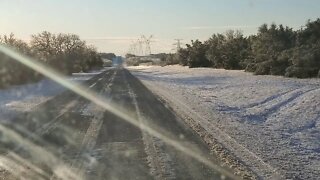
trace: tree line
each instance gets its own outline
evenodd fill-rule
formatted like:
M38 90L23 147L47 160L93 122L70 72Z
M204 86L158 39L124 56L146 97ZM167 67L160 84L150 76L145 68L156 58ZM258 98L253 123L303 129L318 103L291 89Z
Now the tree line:
M245 70L253 73L257 75L279 75L289 77L303 78L320 77L320 19L313 21L308 21L305 26L298 30L294 30L287 26L272 24L270 25L264 24L259 27L257 34L246 37L240 31L229 30L224 34L215 34L209 39L203 42L197 40L193 41L184 48L180 49L176 54L169 54L161 60L167 64L180 64L191 68L200 67L204 67L221 68L233 70Z
M38 62L43 64L48 67L52 68L63 74L69 75L76 72L86 72L95 67L102 67L103 62L96 49L92 46L87 45L85 41L81 40L79 36L74 34L62 34L64 33L55 34L45 31L44 32L37 34L31 36L30 43L27 43L22 40L16 38L13 34L0 36L0 43L10 47L24 55L35 58ZM0 87L7 87L7 86L25 83L31 81L36 81L42 78L41 75L0 52Z

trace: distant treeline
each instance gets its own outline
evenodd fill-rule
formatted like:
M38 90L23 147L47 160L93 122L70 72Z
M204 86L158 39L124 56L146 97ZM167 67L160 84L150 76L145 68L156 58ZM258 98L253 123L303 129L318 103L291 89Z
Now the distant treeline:
M31 40L29 44L16 38L13 34L0 36L0 43L10 47L14 49L21 54L33 57L41 63L64 74L70 74L76 72L86 72L91 69L97 67L102 67L103 61L95 48L87 45L85 41L81 40L78 35L70 34L53 34L44 30L44 32L31 36ZM41 75L0 52L0 88L12 85L20 84L41 79Z
M100 54L101 58L105 59L112 60L117 57L116 56L114 53L100 53L99 56Z
M180 49L177 54L170 54L163 57L162 60L166 65L173 64L180 64L191 68L200 67L204 67L221 68L235 70L245 70L253 73L257 75L279 75L289 77L305 78L316 77L320 77L320 18L315 21L308 21L305 27L295 31L291 28L280 25L272 24L270 25L264 24L260 26L257 34L246 37L239 31L230 30L223 34L214 34L211 38L206 41L202 42L195 40L185 48Z

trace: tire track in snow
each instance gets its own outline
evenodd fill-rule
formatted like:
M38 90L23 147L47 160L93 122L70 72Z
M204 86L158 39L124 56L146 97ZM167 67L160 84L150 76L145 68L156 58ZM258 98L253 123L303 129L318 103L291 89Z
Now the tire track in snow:
M81 177L85 177L86 171L86 170L91 168L90 167L90 163L86 163L89 161L93 161L91 155L93 154L92 152L96 144L97 139L101 128L103 123L104 111L101 107L97 107L99 106L91 104L87 105L89 106L92 105L93 109L91 109L91 111L94 116L85 134L82 142L80 148L80 152L78 152L74 160L71 164L71 169L75 169L80 175L81 173ZM112 76L107 83L107 86L100 91L107 91L104 93L110 93L111 87L115 78L117 71L115 71ZM109 100L110 102L112 97L111 96ZM86 166L86 164L89 164L89 166Z
M309 93L318 89L319 88L308 88L304 89L297 89L288 93L286 93L281 96L263 104L260 104L254 107L246 109L244 109L244 112L232 112L231 110L231 114L233 114L236 116L242 118L240 119L245 119L249 122L257 122L261 123L266 121L271 115L280 111L281 111L282 107L288 106L289 104L293 102L297 99ZM240 115L243 114L245 115Z
M278 94L270 97L260 102L254 103L244 106L236 107L220 105L219 107L219 111L230 113L238 117L243 118L250 120L251 115L265 117L267 117L276 112L280 110L281 107L285 106L290 103L302 96L303 96L308 93L316 90L320 88L309 88L303 89L299 88L295 88L295 89ZM240 115L242 114L246 114L244 116Z
M57 124L58 123L64 119L60 118L62 117L67 113L71 111L78 105L82 103L79 102L80 98L80 97L75 98L77 99L72 100L72 101L67 103L61 110L56 117L55 117L50 121L41 126L40 128L35 131L35 135L40 135L40 136L45 134L49 132L55 128ZM101 74L99 75L107 75L111 72L107 71ZM98 81L102 80L102 78L99 78ZM88 88L89 89L90 89L92 85ZM96 83L92 84L95 85L96 85ZM88 80L91 81L92 79Z
M74 101L69 102L60 112L55 118L50 121L46 123L40 128L36 130L35 134L40 136L46 134L44 133L48 133L50 130L54 129L55 125L64 119L60 118L72 109L72 108L76 106L77 100L72 100Z
M70 121L64 117L64 115L68 116L68 113L78 110L76 106L86 104L86 101L81 99L78 95L76 99L69 90L65 92L39 106L39 108L25 117L15 119L14 123L16 123L13 129L16 131L14 135L23 137L23 143L17 143L13 149L7 149L11 151L0 157L3 159L11 160L10 164L5 164L3 166L12 170L6 177L10 178L11 176L17 174L20 170L24 173L18 175L20 176L16 178L28 177L26 179L43 179L36 175L36 171L43 170L43 172L48 173L44 179L79 179L80 177L75 174L68 166L70 165L64 161L65 155L59 151L64 150L66 145L64 139L52 139L52 137L57 138L61 137L51 136L51 132L55 133L55 135L61 133L58 131L52 131L56 128L64 128L70 130L76 134L76 129L71 129L66 126L70 125ZM106 71L87 81L85 84L89 84L90 82L95 80L99 77L110 73ZM76 141L73 136L69 139ZM64 143L61 147L59 143ZM57 145L58 145L55 149L51 149ZM51 168L48 172L48 166ZM58 107L62 105L62 109Z
M90 102L86 106L86 108L89 114L86 114L86 116L92 116L91 121L87 129L87 130L84 131L81 143L78 146L79 151L75 153L75 156L71 157L64 157L67 158L63 161L68 162L70 163L66 163L67 167L64 169L66 169L73 172L73 173L77 174L77 178L82 177L80 178L85 179L86 170L91 167L88 167L92 161L94 159L91 155L96 143L96 140L100 131L100 129L103 123L103 116L104 110L94 104ZM107 87L111 87L113 81L116 74L116 72L110 76L112 77L108 78ZM53 173L50 179L57 179L57 175ZM107 89L109 88L102 88L100 92L101 93ZM110 72L107 72L102 74L106 76L110 74ZM74 177L67 177L70 179L74 179ZM102 82L97 80L97 81L101 83ZM80 98L79 96L77 99ZM77 112L80 113L81 115L81 112Z
M163 146L163 142L159 139L150 135L146 132L142 130L140 131L142 131L144 146L145 144L145 150L148 156L148 160L150 168L151 174L153 174L154 175L156 179L176 179L176 174L175 176L174 168L172 165L173 163L171 158L170 155L162 151L160 147ZM135 107L135 108L139 122L143 124L147 122L142 122L143 119L141 113L136 97L136 95L132 89L126 78L125 79L125 84L127 85L129 92L129 94L132 100Z
M192 109L182 102L177 98L171 95L160 87L155 87L151 85L153 84L146 82L142 82L154 92L159 95L167 102L168 102L175 111L189 118L190 122L186 122L193 128L198 125L204 128L204 130L214 138L218 140L218 142L223 144L226 148L236 155L237 159L238 158L248 159L244 161L249 168L255 172L258 172L258 174L263 176L263 178L277 178L280 176L277 171L274 167L267 163L257 155L242 145L233 138L223 131L215 126L212 121L210 121L204 117L201 116ZM207 122L205 125L200 122ZM233 166L232 164L229 165ZM212 142L207 142L210 143Z

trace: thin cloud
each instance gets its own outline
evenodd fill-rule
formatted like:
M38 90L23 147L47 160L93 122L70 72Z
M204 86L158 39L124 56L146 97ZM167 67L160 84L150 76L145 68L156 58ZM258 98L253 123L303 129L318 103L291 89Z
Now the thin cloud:
M139 38L137 37L86 37L82 39L87 40L100 40L115 41L125 41L136 40Z
M87 37L83 38L84 40L89 41L123 41L127 42L138 41L136 40L141 39L141 37ZM154 38L153 37L152 42L155 42L162 41L162 39Z
M141 37L84 37L86 38L82 38L86 41L90 42L94 42L107 41L117 43L130 43L137 42L138 39L141 39ZM153 43L157 42L161 42L166 40L164 39L153 38L152 41Z
M259 26L251 25L234 25L230 26L198 26L186 27L183 29L194 30L203 30L218 29L245 29L252 28L256 28Z

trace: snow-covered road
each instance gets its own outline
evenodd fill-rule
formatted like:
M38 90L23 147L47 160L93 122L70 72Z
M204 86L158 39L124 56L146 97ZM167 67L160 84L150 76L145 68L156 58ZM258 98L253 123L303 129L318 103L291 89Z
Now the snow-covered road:
M97 75L82 84L84 89L91 94L84 97L72 91L65 91L46 102L21 115L16 116L6 122L0 122L0 172L0 179L18 179L22 177L26 179L136 179L143 180L162 179L237 179L233 174L234 170L224 167L217 157L210 155L210 150L205 144L174 112L169 109L160 101L136 78L126 70L122 68L114 68ZM100 103L90 96L94 94L101 99Z
M230 71L205 68L191 69L179 66L155 67L138 66L127 68L149 88L172 106L177 111L184 113L205 130L212 137L225 148L229 150L233 155L261 178L268 178L279 175L284 178L303 179L317 179L320 175L320 79L290 79L282 77L268 76L257 76L241 71Z

